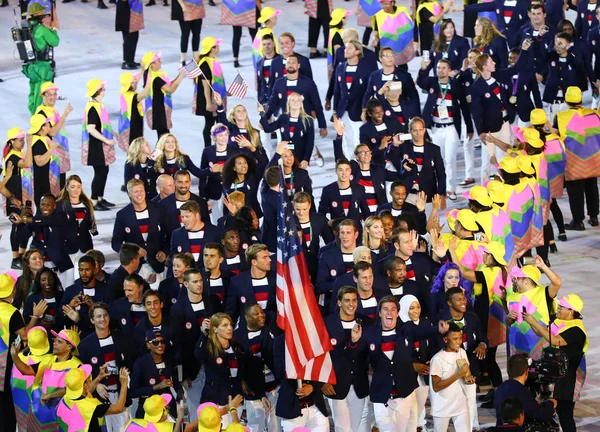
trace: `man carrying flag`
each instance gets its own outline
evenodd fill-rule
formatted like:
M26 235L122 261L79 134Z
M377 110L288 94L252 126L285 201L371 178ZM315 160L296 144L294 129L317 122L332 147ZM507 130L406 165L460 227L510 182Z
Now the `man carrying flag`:
M333 349L316 301L299 238L292 206L286 193L279 192L280 199L278 207L277 254L277 284L276 293L278 313L277 324L285 333L274 341L275 374L281 381L276 409L277 416L282 418L282 429L287 431L297 427L304 427L316 432L329 432L329 424L325 402L321 390L323 383L335 384L336 380L329 351ZM285 183L280 176L280 191L285 191Z

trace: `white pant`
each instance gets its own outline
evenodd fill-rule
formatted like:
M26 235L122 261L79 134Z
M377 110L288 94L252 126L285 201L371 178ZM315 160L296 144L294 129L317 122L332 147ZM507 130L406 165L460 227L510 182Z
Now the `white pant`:
M469 413L462 414L450 417L433 417L434 425L434 432L447 432L450 420L452 420L454 427L455 431L471 431L472 429L469 418Z
M74 276L74 270L77 272L77 278L79 278L77 264L74 263L74 265L75 269L71 269L68 270L64 272L59 272L58 268L54 269L61 283L65 290L69 286L73 285L75 279Z
M463 149L465 164L465 179L470 178L475 178L474 159L474 141L479 138L474 134L472 138L468 140L468 137L465 132L465 137L463 141Z
M129 418L127 410L124 410L124 412L120 414L107 415L105 416L106 430L108 432L121 432L129 420ZM111 404L115 404L117 402L119 394L118 392L108 392L108 399Z
M186 405L188 409L190 420L191 423L197 419L197 409L200 404L201 394L206 381L205 370L203 366L199 372L196 378L191 382L191 386L188 388L184 387Z
M418 426L425 428L426 424L425 414L426 414L425 404L429 395L429 386L425 382L422 376L418 375L417 379L419 386L415 391L416 398L417 402L417 406Z
M365 410L365 406L366 398L358 398L354 390L353 386L351 386L348 394L345 399L340 400L336 399L327 399L330 406L336 432L369 432L371 429L368 420L368 410Z
M269 392L265 392L265 396L271 401L272 408L268 413L264 404L261 400L245 400L245 407L247 415L247 426L251 432L261 432L266 429L269 432L279 432L280 430L275 412L275 408L277 402L278 388Z
M440 147L442 158L443 157L446 176L446 191L456 192L457 152L460 140L454 124L446 127L432 127L431 130L433 143Z
M417 412L416 405L417 403L415 390L407 397L388 400L387 404L379 403L374 403L374 412L377 425L381 432L413 432L417 427Z
M343 136L343 145L342 149L344 154L348 160L354 160L354 150L357 145L360 144L360 139L359 130L363 123L359 121L352 121L349 116L347 110L342 117L343 122L346 126L346 131Z
M471 426L473 428L479 428L478 414L477 405L477 397L476 390L477 386L474 384L466 385L467 398L468 402L470 416Z
M223 197L221 196L222 197L217 200L210 200L212 204L210 217L213 224L213 225L217 226L217 223L219 219L223 216Z
M69 254L69 256L73 264L73 269L67 271L72 271L73 273L73 281L79 279L78 262L79 258L83 256L83 252L82 254L79 250L77 252L73 254ZM62 285L65 289L71 285Z
M290 432L297 427L303 427L307 428L313 432L329 432L329 419L321 413L317 407L313 405L312 407L301 409L301 415L293 419L281 419L281 427L283 432Z
M482 142L481 163L481 183L482 185L487 181L490 174L497 172L496 168L491 166L490 161L491 153L490 151L493 146L493 152L498 163L507 154L498 147L490 142L485 145ZM499 131L490 133L494 137L506 143L511 143L511 137L510 124L506 120Z

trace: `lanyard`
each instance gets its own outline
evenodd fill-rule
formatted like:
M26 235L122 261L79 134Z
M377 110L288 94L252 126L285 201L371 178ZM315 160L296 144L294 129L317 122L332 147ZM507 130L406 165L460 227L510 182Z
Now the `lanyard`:
M513 76L512 81L512 96L516 96L518 85L520 73L519 74L518 72L516 80Z
M442 96L441 97L442 102L441 103L443 106L445 103L445 99L446 95L450 88L450 84L449 81L446 85L445 89L442 88L442 84L439 80L438 82L438 85Z

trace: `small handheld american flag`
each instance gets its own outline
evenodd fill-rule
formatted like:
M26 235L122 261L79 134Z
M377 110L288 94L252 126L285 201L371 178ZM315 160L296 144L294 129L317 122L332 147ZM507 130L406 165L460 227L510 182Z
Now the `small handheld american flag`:
M230 96L234 96L238 98L243 99L245 96L248 89L248 86L242 76L238 73L233 82L232 82L227 90L227 94Z
M196 62L192 60L191 59L188 63L181 67L180 66L180 70L184 70L188 78L194 79L200 76L202 73Z

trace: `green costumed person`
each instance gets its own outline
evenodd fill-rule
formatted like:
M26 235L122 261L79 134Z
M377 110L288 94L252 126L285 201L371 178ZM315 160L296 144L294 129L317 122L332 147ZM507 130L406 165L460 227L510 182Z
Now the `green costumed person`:
M22 73L29 78L30 84L28 107L31 114L35 114L36 108L42 103L42 99L40 90L43 83L48 81L52 81L54 77L54 70L51 55L51 49L59 45L59 37L57 32L52 26L51 17L40 3L31 3L25 14L30 23L34 45L36 59L23 65Z

